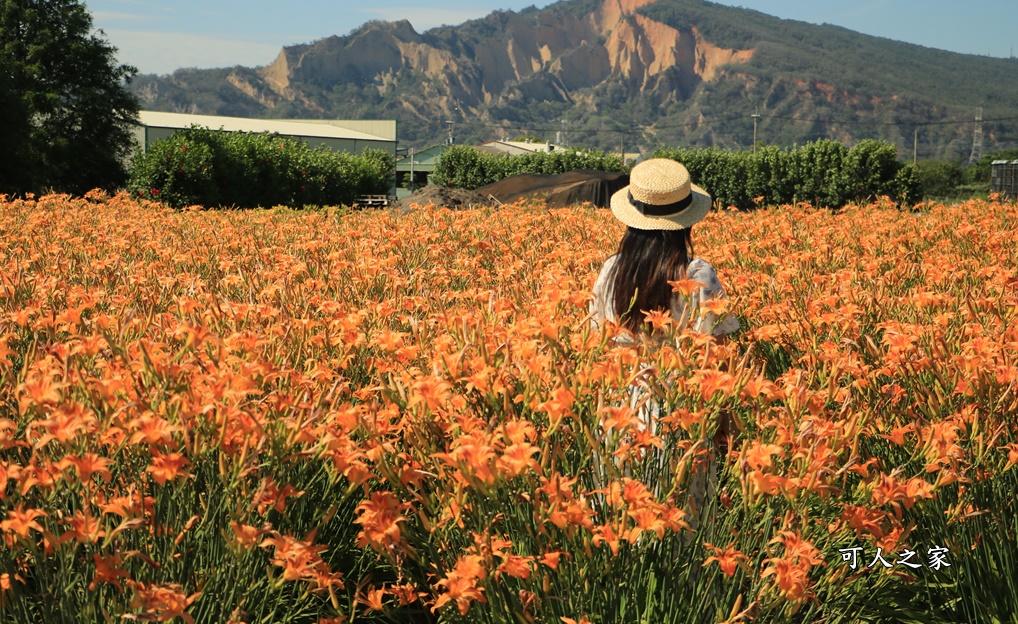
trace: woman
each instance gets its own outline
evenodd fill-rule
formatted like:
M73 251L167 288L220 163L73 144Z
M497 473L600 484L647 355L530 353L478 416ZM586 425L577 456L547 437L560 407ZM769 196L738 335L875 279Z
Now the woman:
M606 319L637 333L645 321L643 312L669 308L680 328L694 318L694 330L719 336L737 331L740 323L733 316L726 315L719 321L712 312L700 309L700 305L712 298L726 298L725 293L712 267L705 260L692 256L691 227L706 215L712 204L710 196L701 188L692 184L685 166L668 159L651 159L640 163L632 169L629 185L614 194L610 202L613 215L628 227L615 254L606 260L594 285L594 297L590 305L594 327ZM700 282L703 286L692 292L688 303L669 283L687 278Z
M628 226L616 253L606 260L594 285L594 297L590 304L591 320L595 327L606 320L615 323L637 335L641 334L646 322L645 312L668 309L680 328L691 325L695 331L721 336L739 330L738 320L726 313L721 319L700 304L727 297L711 264L693 255L691 228L706 215L713 202L704 190L692 184L685 166L668 159L650 159L633 167L629 185L612 195L611 206L613 216ZM687 505L687 523L696 528L706 495L712 495L716 482L716 447L723 447L727 441L727 424L721 422L707 461L697 460L692 474ZM629 406L637 412L641 426L656 431L662 408L649 393L647 379L632 383ZM701 284L684 297L668 282L678 282L689 278ZM660 495L669 475L662 465L655 491ZM618 340L631 341L624 336Z

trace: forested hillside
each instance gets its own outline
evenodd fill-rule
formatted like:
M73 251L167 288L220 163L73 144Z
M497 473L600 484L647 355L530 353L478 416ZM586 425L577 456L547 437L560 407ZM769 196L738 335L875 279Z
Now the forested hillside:
M969 159L977 110L982 107L984 153L1013 147L1018 141L1018 61L959 54L863 35L843 28L780 19L755 11L693 0L565 0L541 9L495 12L484 18L418 33L409 22L370 22L346 35L285 48L265 67L204 70L182 69L169 76L139 76L134 85L146 108L212 114L273 117L396 118L403 143L422 147L445 139L451 121L457 143L528 134L566 144L641 151L672 145L748 148L753 140L753 113L758 112L758 141L783 146L829 137L850 144L868 138L888 140L909 156L917 140L919 158Z

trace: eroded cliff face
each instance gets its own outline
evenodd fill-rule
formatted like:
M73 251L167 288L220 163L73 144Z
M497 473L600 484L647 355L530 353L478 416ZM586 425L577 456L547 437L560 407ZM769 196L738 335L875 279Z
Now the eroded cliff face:
M137 76L130 86L148 109L250 117L314 117L398 119L401 140L421 146L443 139L453 123L460 142L484 141L507 132L539 133L564 144L621 150L635 143L643 149L676 144L744 148L752 139L751 111L771 112L773 118L760 125L761 140L787 145L825 136L849 141L876 137L912 149L913 131L886 123L890 118L952 123L929 126L933 153L948 160L969 155L957 147L971 138L954 122L959 112L983 102L998 102L994 114L1004 116L1018 104L1018 83L1006 60L971 57L849 33L833 27L793 23L697 0L560 0L540 9L493 13L481 19L419 33L407 22L367 24L348 35L284 48L269 66L179 70L168 76ZM846 125L825 122L801 123L787 118L846 120ZM715 35L709 24L727 24L725 35ZM761 64L763 57L779 62L778 67ZM640 13L662 16L663 23ZM743 40L745 49L728 48Z
M542 12L534 19L510 12L492 16L494 33L471 43L447 36L420 35L407 21L372 24L346 37L331 37L312 44L284 48L273 63L259 70L265 89L246 80L232 79L232 84L268 107L300 97L300 84L327 86L339 83L375 84L383 93L408 76L428 83L436 97L454 99L457 105L472 111L510 99L529 98L537 100L570 101L577 91L620 79L638 94L642 90L672 88L687 93L699 82L715 80L724 65L750 60L754 50L726 50L708 42L693 28L683 32L635 13L637 9L656 0L605 0L598 10L584 16L561 12ZM432 102L442 109L452 108L441 102Z

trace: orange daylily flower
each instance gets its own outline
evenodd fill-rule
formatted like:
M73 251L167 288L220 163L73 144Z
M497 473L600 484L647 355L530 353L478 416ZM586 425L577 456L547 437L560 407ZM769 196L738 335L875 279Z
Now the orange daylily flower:
M497 580L499 574L506 574L509 576L526 580L531 575L532 571L531 565L533 558L510 554L505 556L503 563L498 566L493 576Z
M663 538L666 528L666 524L661 515L660 510L647 506L634 510L629 510L627 513L637 525L628 532L627 539L633 544L642 532L652 532L656 534L659 539Z
M705 542L704 546L715 553L704 561L703 566L705 567L714 562L718 563L722 571L726 576L730 577L734 576L735 570L738 566L746 567L749 561L747 556L735 548L733 544L729 544L724 550Z
M45 511L38 509L31 509L25 510L23 504L19 504L16 508L7 512L7 520L0 521L0 530L7 532L9 531L19 536L24 538L29 536L29 531L33 529L41 533L44 529L36 520L36 518L49 516Z
M484 579L486 575L480 557L475 555L463 555L459 559L453 569L442 579L438 581L437 586L445 588L444 592L440 594L432 608L432 612L435 612L449 602L455 602L461 615L466 616L472 602L487 602L483 594L484 588L478 586L478 582Z
M329 568L337 545L275 533L263 516L290 523L297 511L326 528L354 496L359 548L383 552L396 586L355 578L360 609L416 605L470 615L484 609L492 584L519 577L519 618L536 620L563 583L603 554L632 550L633 562L669 532L687 531L683 510L691 475L685 461L701 424L720 408L735 417L730 455L740 458L720 497L722 509L745 502L751 516L778 511L779 539L753 548L765 557L749 607L728 617L741 622L775 599L796 603L853 590L845 565L818 575L821 558L809 539L817 530L896 553L908 545L912 523L944 506L923 504L957 481L958 492L1018 463L1018 434L1007 416L1014 412L1018 332L1012 320L1018 277L1012 242L1018 208L1011 202L975 200L949 205L925 203L918 215L884 199L834 212L803 204L713 215L696 227L712 264L731 290L690 313L738 314L747 329L726 342L687 332L662 345L627 342L617 326L592 332L588 297L598 269L622 231L606 211L505 206L496 213L431 206L396 217L382 212L178 211L119 195L91 193L0 199L0 356L0 393L14 408L0 420L0 546L16 566L0 575L0 608L71 550L86 543L93 560L68 591L129 592L128 620L188 621L190 586L148 585L127 576L172 568L197 545L188 539L208 497L166 499L165 486L211 467L225 482L216 495L232 514L227 536L236 549L265 547L274 567L249 580L303 583L333 605L321 622L343 620L336 588L348 580ZM670 386L666 402L650 398L651 421L637 419L629 402L634 373L643 371ZM732 544L709 545L705 564L732 575L749 559ZM949 522L968 522L984 512L965 500L946 509ZM670 284L676 298L701 295L701 283L686 279ZM409 563L433 570L427 586L410 585ZM305 476L324 500L295 500ZM660 330L675 323L667 310L647 315ZM240 623L244 612L231 604L222 619ZM923 461L895 465L905 454Z
M189 478L191 475L182 469L190 464L190 460L181 453L177 452L162 453L155 449L152 454L152 463L145 471L151 473L155 482L161 485L169 481L181 478Z
M258 540L269 531L265 528L260 528L236 522L231 520L230 525L234 535L234 540L240 548L250 548L258 544Z
M114 555L102 556L94 553L92 556L96 568L94 577L88 586L89 591L95 591L99 583L106 583L116 586L118 590L122 590L121 579L130 579L130 574L125 570L121 568L122 560L120 555Z
M694 376L695 382L699 387L701 395L705 401L710 399L715 393L719 391L726 395L731 394L737 379L731 374L714 370L698 371Z
M25 445L25 443L16 439L17 424L13 420L0 418L0 451L4 451L15 447Z
M80 457L66 457L61 463L61 465L68 466L73 466L80 480L85 483L89 482L93 474L97 474L106 481L108 482L113 478L109 467L114 463L108 458L100 457L94 453L87 453Z
M177 617L181 618L188 624L194 624L194 618L186 611L202 593L196 592L188 596L179 584L147 584L128 580L127 585L135 592L131 604L132 608L141 608L144 615L157 622L168 622Z
M721 317L729 311L731 304L730 300L726 298L722 298L714 297L700 304L701 311L705 311L713 314L718 317Z
M359 547L370 546L379 552L387 552L389 549L400 545L402 541L401 525L406 519L401 513L401 506L392 492L376 491L371 493L369 499L363 501L355 508L359 514L355 521L363 527L358 534L357 543Z
M525 442L513 444L507 447L497 461L498 469L508 478L512 478L524 473L528 470L538 470L539 466L533 455L540 452L539 448Z
M388 592L397 598L401 607L406 606L415 602L427 594L423 592L418 592L414 586L409 584L393 585L388 588Z
M765 444L755 441L742 451L742 460L754 470L759 470L765 468L773 468L772 456L776 454L780 455L784 453L784 447L773 444Z
M552 552L548 552L541 556L541 563L553 570L556 570L564 553L560 551L556 551Z
M289 482L280 488L271 477L267 477L263 482L254 500L257 505L257 514L264 515L270 507L279 512L285 511L287 498L303 496L304 491L297 491Z
M100 539L106 535L106 531L104 530L99 518L95 518L90 514L79 511L65 520L70 527L70 529L64 537L73 537L78 543L88 543L95 544Z
M332 573L328 565L321 559L321 553L326 549L326 545L314 545L309 541L299 540L291 536L274 534L261 542L260 547L265 548L273 547L273 554L270 560L272 564L283 568L282 578L287 581L302 580L314 581L319 588L327 588L334 585L341 590L344 586L339 573Z
M77 403L68 403L56 407L48 418L37 421L31 426L32 436L37 435L39 430L45 431L35 442L35 448L44 448L52 439L64 445L75 439L80 435L95 426L96 420L84 405Z
M132 445L143 442L150 445L159 444L170 444L172 440L172 434L181 430L181 426L172 426L166 419L154 414L145 414L131 421L131 429L135 431L129 438Z
M60 404L64 400L63 390L70 384L56 381L54 377L38 375L23 382L14 389L19 396L19 413L24 415L30 406L39 406Z
M435 410L442 406L451 396L451 383L434 377L427 377L414 382L412 389L412 393L408 403L408 408L419 404L423 404L430 410Z
M676 324L670 310L657 309L650 311L641 310L645 321L650 323L655 331L661 330L662 328Z
M672 291L678 293L683 297L687 299L696 291L704 287L703 283L691 278L683 278L685 279L667 282L672 287Z
M384 588L372 588L374 589L369 589L365 597L359 597L358 601L366 606L369 611L384 611L384 606L383 601L385 595L389 592Z

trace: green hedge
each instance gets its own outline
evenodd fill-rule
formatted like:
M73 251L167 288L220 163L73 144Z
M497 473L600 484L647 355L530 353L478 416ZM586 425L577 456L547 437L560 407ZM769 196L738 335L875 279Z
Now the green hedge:
M229 206L246 208L262 206L349 205L358 195L387 193L392 183L393 156L382 150L367 150L359 156L333 152L326 148L311 149L302 141L274 134L260 133L226 132L192 126L148 147L147 153L136 155L128 188L132 193L161 201L175 207L198 205L209 207Z
M654 157L669 158L683 163L696 183L704 187L721 205L748 208L761 204L776 204L806 202L825 207L839 207L854 201L865 201L885 196L908 206L921 200L921 181L915 166L898 161L895 147L887 142L866 139L848 150L840 141L820 140L787 151L776 147L763 147L755 153L704 148L666 148L656 150Z
M442 154L431 177L433 184L468 189L475 189L515 175L524 173L539 174L558 174L580 169L619 172L624 170L621 155L594 150L567 149L560 151L532 153L514 156L484 153L470 146L453 146Z

